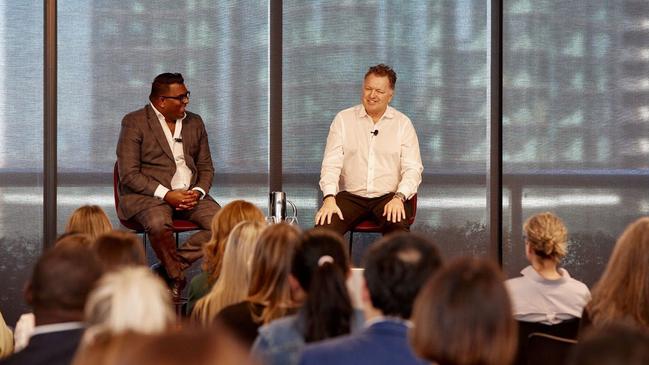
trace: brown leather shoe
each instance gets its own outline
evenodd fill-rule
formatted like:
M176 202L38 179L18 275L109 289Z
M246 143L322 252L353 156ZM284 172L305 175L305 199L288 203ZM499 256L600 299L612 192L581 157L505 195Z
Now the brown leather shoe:
M182 278L184 279L174 280L169 283L170 292L172 296L174 303L178 303L183 301L184 299L182 296L182 292L183 290L186 285L186 279Z

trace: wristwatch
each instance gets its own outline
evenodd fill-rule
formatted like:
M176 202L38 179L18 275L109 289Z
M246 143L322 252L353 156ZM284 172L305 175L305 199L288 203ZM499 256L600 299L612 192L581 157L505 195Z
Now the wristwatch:
M403 202L407 201L406 200L406 196L402 193L400 192L396 192L394 195L394 197L399 199Z

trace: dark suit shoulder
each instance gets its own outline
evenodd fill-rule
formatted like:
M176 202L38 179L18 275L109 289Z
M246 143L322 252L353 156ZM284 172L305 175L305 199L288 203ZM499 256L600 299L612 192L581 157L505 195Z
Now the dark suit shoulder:
M146 119L147 115L147 109L149 109L151 113L154 113L152 109L146 106L142 108L128 113L124 116L122 121L122 125L130 125L134 123L137 123L141 121Z
M25 349L0 361L0 365L11 365L15 364L28 365L69 365L72 361L83 334L83 329L76 329L42 334L33 336Z

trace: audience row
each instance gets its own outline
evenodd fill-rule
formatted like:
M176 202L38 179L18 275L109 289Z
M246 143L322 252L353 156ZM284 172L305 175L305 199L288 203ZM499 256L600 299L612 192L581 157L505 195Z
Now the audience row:
M388 235L373 244L364 255L361 287L350 286L352 269L343 238L336 233L318 228L302 232L295 226L283 223L267 225L262 212L251 203L239 200L224 206L212 220L212 237L204 249L203 272L191 282L187 317L177 317L166 283L147 267L142 242L132 233L113 231L105 214L96 206L81 207L70 218L66 233L38 259L24 296L34 312L21 317L13 337L0 316L0 356L7 356L14 347L17 353L0 360L0 364L243 364L396 364L481 365L526 364L535 357L527 346L528 329L556 335L557 329L571 327L574 331L561 332L567 343L577 342L562 363L575 365L602 364L649 364L649 218L642 218L631 224L618 239L605 270L591 294L587 286L572 277L560 264L568 249L568 232L562 220L550 213L537 214L524 222L525 253L530 265L521 271L522 276L506 280L498 265L486 259L463 257L444 262L437 247L424 236L407 233ZM352 291L360 296L360 304L352 301Z

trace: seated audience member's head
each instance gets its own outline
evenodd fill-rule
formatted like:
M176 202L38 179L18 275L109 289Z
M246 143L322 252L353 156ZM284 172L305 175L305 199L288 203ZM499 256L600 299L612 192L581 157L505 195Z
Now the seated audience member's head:
M607 325L593 329L580 338L569 359L567 364L574 365L644 365L649 364L649 332L636 326L620 324Z
M146 333L151 334L160 333L166 330L172 325L175 318L169 292L162 280L147 268L131 266L107 273L99 280L95 288L89 295L85 309L85 317L88 328L84 342L88 342L95 336L102 334L117 334L127 332Z
M543 262L550 262L555 264L559 263L566 254L567 250L567 229L562 220L552 213L546 212L531 216L524 224L524 230L526 237L525 245L526 249L526 255L529 261L533 263L536 261Z
M399 233L386 236L370 247L364 259L365 271L364 269L365 288L362 295L367 318L378 315L398 317L408 319L411 315L413 302L419 291L430 276L441 266L442 260L437 247L427 239L416 234L408 233Z
M185 328L175 331L170 331L160 334L148 336L131 335L127 347L116 355L113 364L128 365L230 365L241 365L252 364L246 349L233 339L228 333L196 328Z
M202 268L208 275L208 280L210 284L214 284L220 274L223 262L223 257L231 230L240 222L245 221L265 222L265 218L263 212L252 203L242 200L235 200L226 205L217 212L214 216L211 223L211 238L203 247L204 256Z
M413 315L414 328L411 333L411 343L414 350L421 357L438 364L473 365L496 365L511 364L516 350L517 328L512 315L510 300L503 282L504 278L498 267L490 261L465 257L453 261L438 271L426 285L416 300Z
M593 325L597 326L617 322L621 320L629 320L649 330L649 217L644 217L637 220L627 227L617 241L605 270L592 292L592 299L586 308Z
M112 226L105 212L98 205L85 205L75 210L69 218L65 230L66 233L81 233L89 235L93 241L100 235L108 232L112 230Z
M272 224L261 234L252 259L252 269L248 300L254 303L263 304L265 307L260 317L255 319L260 323L266 323L286 315L294 304L291 298L291 292L288 278L291 270L292 258L299 242L300 231L294 226L286 223Z
M26 301L33 307L36 326L41 325L82 320L84 308L88 295L102 274L101 265L94 251L86 247L63 244L47 250L38 260L33 270L32 276L26 290Z
M142 242L136 235L130 232L118 231L113 231L100 235L95 241L93 246L103 266L105 271L110 271L118 269L124 266L141 266L146 265L146 258Z
M349 293L346 284L346 280L350 270L349 260L342 237L338 233L320 228L316 228L305 232L302 236L293 258L290 280L293 287L293 295L296 302L304 302L303 309L305 320L304 336L305 342L313 342L349 333L351 328L353 309Z
M72 232L70 233L64 233L57 237L54 246L59 247L78 248L77 247L90 249L93 245L93 241L89 235L84 233L76 233Z
M219 311L225 307L243 301L247 298L252 268L252 258L258 242L259 237L266 227L265 223L254 221L242 221L233 228L227 241L221 273L218 280L207 295L198 301L191 315L200 322L204 324L212 323Z

